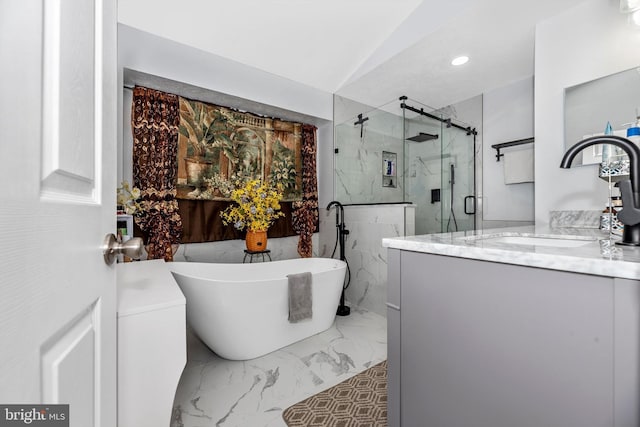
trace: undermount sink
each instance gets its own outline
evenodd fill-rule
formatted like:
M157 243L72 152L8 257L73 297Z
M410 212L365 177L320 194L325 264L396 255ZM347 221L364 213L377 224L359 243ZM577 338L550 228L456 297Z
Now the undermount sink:
M578 236L571 238L544 236L520 235L502 235L490 236L477 236L472 240L481 240L490 243L499 243L519 245L528 245L554 247L574 248L584 246L596 241L596 238Z

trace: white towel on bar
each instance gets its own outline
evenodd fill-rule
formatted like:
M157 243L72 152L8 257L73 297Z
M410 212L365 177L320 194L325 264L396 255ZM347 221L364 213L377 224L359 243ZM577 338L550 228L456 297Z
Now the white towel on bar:
M505 151L502 159L504 172L504 184L514 184L528 182L534 182L534 153L533 148L528 148L524 149Z

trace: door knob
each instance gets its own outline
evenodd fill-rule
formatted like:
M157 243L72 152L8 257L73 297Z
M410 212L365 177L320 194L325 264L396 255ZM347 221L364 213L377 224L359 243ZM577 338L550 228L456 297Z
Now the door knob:
M143 240L140 238L133 238L123 243L118 242L114 234L111 233L106 235L103 245L103 254L106 265L112 265L119 253L134 259L138 259L141 257L143 249Z

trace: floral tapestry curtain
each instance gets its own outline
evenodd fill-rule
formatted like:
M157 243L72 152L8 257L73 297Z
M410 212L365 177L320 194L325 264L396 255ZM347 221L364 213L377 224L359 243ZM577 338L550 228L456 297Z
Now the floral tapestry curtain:
M149 259L158 259L173 260L172 245L179 243L182 233L182 222L178 210L175 185L177 172L177 158L179 115L179 98L175 95L142 87L135 87L133 93L132 115L133 147L133 184L141 190L141 198L142 214L136 217L136 222L147 237L147 251Z
M316 159L316 133L317 127L304 124L302 128L302 200L293 203L293 225L294 229L300 236L298 244L298 252L301 257L312 257L312 235L317 230L318 222L318 205L317 182Z
M178 145L178 153L177 198L191 200L216 200L231 201L230 192L238 182L257 179L281 189L284 201L301 200L301 154L302 124L270 117L260 116L247 112L242 112L225 107L179 97L180 115Z

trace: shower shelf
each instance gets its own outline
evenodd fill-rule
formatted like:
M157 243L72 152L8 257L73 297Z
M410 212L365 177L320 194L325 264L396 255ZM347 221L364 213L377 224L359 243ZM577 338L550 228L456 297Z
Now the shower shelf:
M497 152L496 157L496 161L500 162L500 157L505 155L499 151L504 148L531 143L534 143L534 137L529 137L531 138L527 138L492 145L491 148L495 148Z

